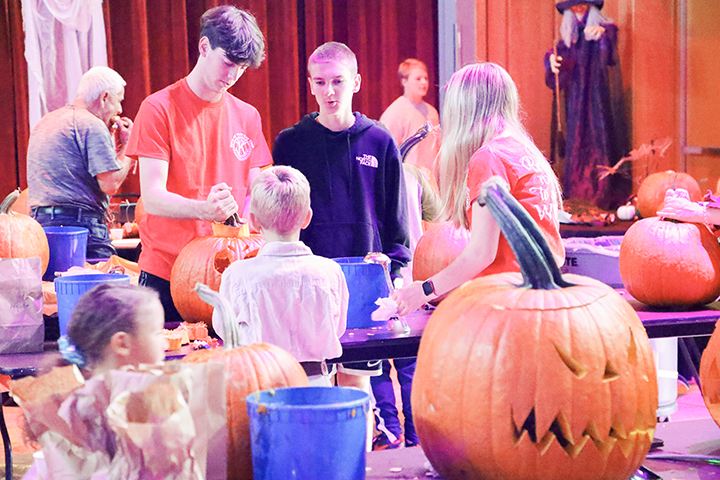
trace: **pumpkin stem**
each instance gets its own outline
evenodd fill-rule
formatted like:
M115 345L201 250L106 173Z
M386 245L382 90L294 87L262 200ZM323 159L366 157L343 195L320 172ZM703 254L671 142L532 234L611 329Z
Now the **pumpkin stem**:
M219 314L224 328L224 349L229 350L239 347L247 346L254 343L259 343L258 330L243 320L237 322L231 304L221 295L206 285L199 282L195 286L195 291L202 300L214 307Z
M408 138L399 146L399 150L401 155L401 161L404 162L407 155L412 148L421 141L429 134L432 127L431 122L427 122L419 128L413 135Z
M19 188L7 195L0 205L0 214L12 214L12 207L18 199L20 195L21 191Z
M515 256L519 263L525 286L529 286L533 289L543 289L548 290L568 287L574 285L563 279L547 242L535 221L515 198L510 195L505 181L496 176L489 179L483 184L478 201L481 205L487 205L512 249Z

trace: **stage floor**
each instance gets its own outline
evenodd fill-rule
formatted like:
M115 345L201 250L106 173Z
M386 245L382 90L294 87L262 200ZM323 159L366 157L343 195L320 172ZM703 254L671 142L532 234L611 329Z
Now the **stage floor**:
M681 393L678 398L678 409L667 422L659 424L655 435L666 443L661 450L654 450L651 454L671 454L688 453L696 455L707 455L720 456L720 428L711 419L697 388L694 384L687 393ZM370 480L427 478L425 465L426 459L420 447L406 449L371 452L368 456L368 469L366 478ZM696 462L657 460L647 459L643 464L665 480L688 480L720 478L720 466L702 465ZM14 465L14 479L21 479L32 463L35 447L26 443L22 435L23 416L19 407L6 407L4 411L12 442ZM5 471L2 465L0 471Z

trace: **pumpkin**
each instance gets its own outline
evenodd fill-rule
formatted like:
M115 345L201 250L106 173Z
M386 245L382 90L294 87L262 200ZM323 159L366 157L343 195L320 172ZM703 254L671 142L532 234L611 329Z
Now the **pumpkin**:
M232 312L232 307L218 293L204 285L197 285L196 290L199 295L218 309L224 325L225 339L223 348L200 350L184 357L183 361L198 363L212 361L222 362L225 366L227 433L228 431L228 479L242 480L253 479L250 430L246 402L246 397L253 392L272 388L309 386L308 379L303 368L292 355L281 348L270 344L247 344L248 338L243 336L238 330L238 325Z
M642 218L649 218L655 216L657 211L661 210L664 204L665 193L668 189L681 188L687 190L691 201L696 202L702 199L701 191L698 183L693 177L686 173L678 172L672 170L668 170L663 172L658 172L650 175L644 179L638 190L637 197L637 210Z
M210 324L212 316L212 307L200 299L193 290L196 283L203 283L218 292L222 273L232 262L256 255L259 248L264 242L259 234L249 234L246 223L243 227L232 227L222 224L212 223L213 235L194 239L182 249L173 266L170 280L171 294L174 303L183 320L190 323L203 322Z
M720 295L720 244L704 224L682 223L657 217L652 217L637 221L625 233L620 247L619 258L620 276L627 291L640 302L650 305L661 306L675 306L703 304L713 301Z
M432 225L426 230L418 241L413 257L412 268L413 280L418 281L426 280L446 267L461 253L468 244L470 232L463 227L455 227L452 222L447 221ZM430 303L437 304L447 296L443 295L435 299Z
M47 268L49 260L49 247L46 235L41 225L33 218L25 214L13 212L13 207L20 195L20 190L18 189L7 196L0 205L0 258L20 258L41 257L41 273L44 274Z
M512 248L522 271L490 275L469 281L451 293L433 313L421 338L411 399L414 420L423 450L438 473L445 479L512 479L516 480L601 479L628 479L639 467L651 446L657 419L658 392L653 353L646 332L633 308L617 292L597 280L577 275L561 275L547 243L534 221L495 176L484 185L480 198L491 211Z
M147 213L145 209L143 204L142 197L139 197L136 203L134 213L134 223L139 224L141 220L147 216Z
M702 387L702 393L705 404L713 420L720 426L720 322L718 322L712 335L702 354L699 373L700 383Z
M13 206L13 212L18 213L24 214L30 216L29 198L28 200L29 193L28 188L26 188L21 191L19 196L17 200Z

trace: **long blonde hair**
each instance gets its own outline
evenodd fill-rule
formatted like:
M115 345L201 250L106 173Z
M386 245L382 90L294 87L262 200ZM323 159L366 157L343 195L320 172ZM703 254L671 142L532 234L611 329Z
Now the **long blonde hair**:
M505 69L495 63L480 63L466 66L455 73L447 82L442 117L443 139L440 155L439 177L443 206L443 217L458 226L469 228L469 220L467 216L467 182L469 163L474 153L495 137L501 134L507 129L515 130L519 135L514 135L532 152L540 158L544 157L528 136L519 118L520 107L517 87ZM554 204L560 205L561 200L559 183L548 162L539 162L540 168L556 183Z

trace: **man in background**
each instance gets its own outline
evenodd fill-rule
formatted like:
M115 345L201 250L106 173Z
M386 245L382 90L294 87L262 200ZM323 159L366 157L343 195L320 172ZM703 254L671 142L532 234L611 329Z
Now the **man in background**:
M129 118L121 117L125 82L118 73L107 67L93 67L84 74L78 87L77 95L73 103L45 115L32 130L29 141L27 159L28 199L32 217L44 226L75 226L89 229L86 258L104 259L116 254L108 233L106 213L109 207L109 196L117 192L131 168L132 160L124 155L133 124Z

